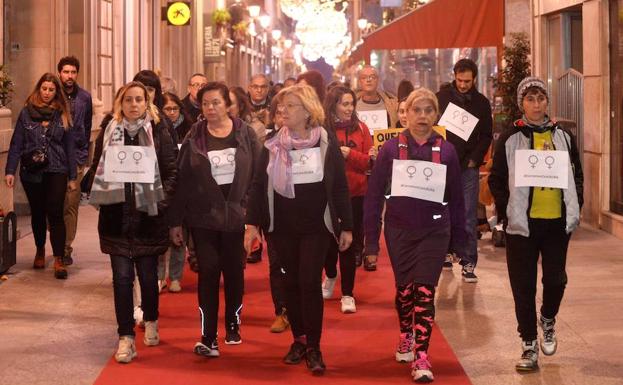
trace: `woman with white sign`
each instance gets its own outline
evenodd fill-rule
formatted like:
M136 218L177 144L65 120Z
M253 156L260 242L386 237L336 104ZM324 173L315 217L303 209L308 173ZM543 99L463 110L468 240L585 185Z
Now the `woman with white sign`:
M326 277L323 283L323 297L327 299L332 297L337 275L336 266L339 258L342 296L341 301L341 312L346 313L356 313L355 299L353 294L356 269L356 259L363 251L363 202L367 187L367 172L369 168L370 156L375 154L368 128L364 123L359 121L356 112L356 105L357 101L355 93L347 87L337 86L330 90L326 97L324 106L326 115L325 124L326 129L335 133L340 145L340 149L346 163L346 175L348 182L353 218L353 242L347 250L339 253L337 243L332 240L326 257L325 268Z
M158 320L158 280L157 271L158 257L168 249L169 243L165 218L166 200L170 195L176 178L175 157L175 147L167 128L159 118L157 109L150 101L146 87L141 82L130 82L119 90L114 101L112 118L95 142L101 157L94 160L95 175L89 203L99 207L99 219L98 228L101 252L110 255L113 279L115 310L118 325L119 343L115 358L119 363L127 363L137 356L135 341L133 307L133 284L136 270L140 284L143 315L145 326L144 345L149 346L159 345Z
M198 275L198 298L201 320L201 340L195 344L194 353L206 357L218 357L217 325L218 317L220 276L223 275L225 291L225 319L226 323L225 344L234 345L242 343L240 329L244 282L244 263L245 257L243 243L247 195L253 177L256 160L259 155L260 145L253 129L242 120L228 116L228 109L232 104L228 87L224 83L210 82L197 93L205 120L197 122L192 128L181 147L178 162L178 181L169 216L170 234L174 244L179 245L183 244L182 223L189 226L195 246L199 270Z
M429 382L433 380L428 350L435 314L434 297L448 246L461 256L465 239L464 224L464 204L460 176L461 170L454 147L432 129L439 113L438 101L434 93L427 89L421 88L412 92L406 100L407 118L407 128L397 137L386 142L380 151L369 181L364 207L365 255L375 261L380 251L379 240L381 229L380 222L384 204L386 204L384 220L384 235L395 278L396 292L395 302L400 324L400 340L395 356L398 362L413 362L411 374L415 382ZM389 200L384 199L389 185L391 189Z
M514 367L519 371L533 371L538 369L537 313L535 304L538 260L541 255L543 295L538 324L543 331L539 349L548 357L557 351L557 341L554 326L567 282L566 267L566 254L571 233L577 228L580 218L580 210L583 203L583 176L578 149L573 134L546 116L549 100L546 84L536 77L526 77L518 86L517 101L524 116L501 135L495 149L492 168L488 183L495 202L499 221L504 223L506 234L507 265L514 299L518 329L522 342L522 355Z
M283 89L278 95L283 111L284 124L278 131L271 133L265 143L258 169L250 194L245 237L245 249L250 250L254 240L258 237L260 227L267 233L271 233L277 256L285 273L286 306L294 340L289 351L282 361L287 364L298 364L305 358L308 367L314 375L324 374L325 366L320 349L323 313L322 272L331 234L338 239L339 251L345 251L350 246L352 239L352 216L343 156L335 135L321 126L324 121L324 112L316 93L310 86L299 84Z

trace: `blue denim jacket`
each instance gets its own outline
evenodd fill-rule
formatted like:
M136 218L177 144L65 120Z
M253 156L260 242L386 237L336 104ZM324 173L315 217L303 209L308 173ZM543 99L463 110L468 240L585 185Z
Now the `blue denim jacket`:
M28 112L27 108L23 108L16 123L9 149L5 173L7 175L15 175L19 161L22 155L29 153L36 149L42 149L47 141L47 154L49 159L49 163L47 167L37 173L38 174L46 172L63 173L68 174L70 180L75 180L77 172L76 165L75 148L75 138L71 131L72 129L66 131L62 121L60 112L57 112L49 123L47 130L47 139L42 123L33 121ZM22 168L19 173L24 178L31 180L36 177Z
M75 84L73 93L67 95L71 107L73 126L71 131L75 139L75 149L76 163L79 165L85 165L88 159L89 147L92 125L92 97L88 92L76 85Z

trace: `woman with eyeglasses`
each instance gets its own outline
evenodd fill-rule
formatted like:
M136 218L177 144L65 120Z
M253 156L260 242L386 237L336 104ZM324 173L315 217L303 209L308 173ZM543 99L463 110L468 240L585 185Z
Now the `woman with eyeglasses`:
M244 285L244 264L245 256L243 245L246 203L260 146L254 131L242 119L229 117L228 110L232 103L227 85L217 82L211 82L199 91L198 96L205 119L193 125L182 145L178 161L179 178L170 213L170 235L174 245L183 245L182 224L188 224L194 241L198 263L198 298L201 320L201 340L195 344L194 351L197 355L208 357L219 357L217 327L219 303L219 282L222 273L225 287L225 345L236 345L242 343L240 330Z
M96 140L96 153L102 155L95 158L92 167L96 170L89 203L99 208L98 230L101 252L110 255L113 283L115 310L118 327L119 343L115 358L118 363L129 363L137 356L135 340L133 305L134 278L138 276L142 301L142 317L145 323L145 333L143 341L146 346L157 346L160 341L158 329L158 284L157 269L158 259L169 247L168 231L165 219L168 201L174 188L176 175L174 144L154 105L150 101L146 87L141 82L130 82L119 90L115 99L112 116ZM133 161L144 162L144 169L153 168L151 177L141 182L134 182L135 176L122 180L115 178L122 170L111 169L127 159L131 150Z
M431 90L421 88L412 92L406 100L407 118L407 129L384 144L380 151L370 178L364 204L365 254L375 262L379 253L380 221L385 205L384 224L384 236L395 279L396 292L395 304L399 320L400 338L395 357L398 362L413 362L411 376L415 382L424 383L433 381L428 349L435 315L434 296L449 243L460 256L463 252L462 246L465 242L463 193L460 180L461 170L454 147L433 130L439 111L437 98ZM390 185L389 199L384 198Z
M259 235L260 228L271 236L275 246L277 256L285 273L286 305L294 341L283 360L285 364L298 364L305 358L308 367L314 376L323 374L326 369L320 349L320 342L323 318L323 303L321 282L325 256L331 241L330 235L337 238L340 252L348 249L352 240L352 217L343 157L335 135L323 128L324 111L313 87L298 84L284 89L277 95L283 107L283 126L266 140L257 172L249 197L245 238L245 248L248 252Z
M346 313L356 313L356 305L353 293L354 288L357 256L363 252L363 202L367 186L367 173L371 155L376 155L369 132L369 128L357 118L356 110L356 97L353 91L342 86L338 86L331 89L326 98L324 107L326 116L325 127L336 134L342 155L346 163L346 171L353 215L353 242L347 250L339 253L336 241L331 243L326 257L325 268L326 276L322 286L323 296L326 300L332 297L337 275L336 266L339 258L342 297L341 298L341 312Z

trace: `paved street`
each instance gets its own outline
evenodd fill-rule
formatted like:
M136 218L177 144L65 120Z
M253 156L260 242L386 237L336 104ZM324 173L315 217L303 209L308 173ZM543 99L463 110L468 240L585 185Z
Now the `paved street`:
M541 370L537 374L521 375L514 372L514 363L519 355L519 345L503 250L494 248L488 239L480 240L481 260L477 270L480 280L478 284L466 284L461 281L458 267L442 274L437 296L437 319L442 331L455 351L474 385L586 384L619 385L623 376L623 295L623 266L616 262L623 250L623 242L601 231L583 228L574 235L570 248L568 267L569 283L557 323L560 345L557 355L540 359ZM91 384L116 349L116 330L112 300L111 275L108 258L100 253L96 230L97 214L91 207L81 207L80 226L76 246L76 261L66 282L53 279L50 259L46 271L31 270L34 247L31 235L24 236L18 243L18 264L12 268L8 279L0 284L0 385L71 384Z

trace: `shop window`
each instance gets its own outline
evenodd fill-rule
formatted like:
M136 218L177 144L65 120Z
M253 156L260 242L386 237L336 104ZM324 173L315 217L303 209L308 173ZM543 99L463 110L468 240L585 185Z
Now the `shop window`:
M623 113L623 0L612 0L610 4L610 77L611 112L610 131L611 136L610 171L610 211L623 215Z

